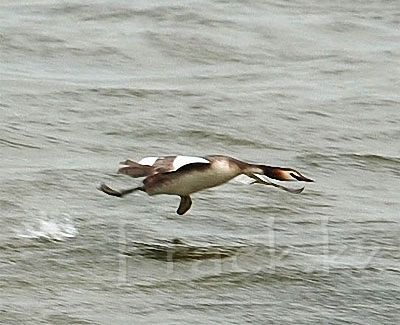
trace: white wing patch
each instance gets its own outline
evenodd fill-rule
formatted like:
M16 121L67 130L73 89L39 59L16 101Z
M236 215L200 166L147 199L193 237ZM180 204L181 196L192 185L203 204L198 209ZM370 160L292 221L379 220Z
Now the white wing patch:
M155 163L158 158L159 160L159 157L145 157L138 162L138 163L142 165L146 165L151 166Z
M175 160L173 162L173 169L174 171L185 165L192 163L209 163L211 162L206 159L201 157L187 156L176 156Z

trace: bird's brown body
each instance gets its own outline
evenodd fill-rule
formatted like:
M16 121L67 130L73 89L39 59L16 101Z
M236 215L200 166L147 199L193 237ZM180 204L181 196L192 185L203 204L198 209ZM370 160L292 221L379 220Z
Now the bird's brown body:
M144 191L149 195L167 194L172 195L177 195L181 197L181 203L176 213L183 214L189 210L191 205L191 201L190 194L221 185L242 174L249 176L255 180L253 183L258 183L275 186L291 192L299 193L304 189L292 190L275 183L266 180L263 176L283 181L300 181L311 182L312 180L305 177L295 170L288 168L273 167L264 165L252 164L241 161L230 157L218 155L204 157L180 156L152 157L147 157L138 162L127 160L123 162L119 172L133 177L146 177L143 182L143 186L131 189L120 191L116 191L103 184L99 189L108 194L121 197L136 190Z

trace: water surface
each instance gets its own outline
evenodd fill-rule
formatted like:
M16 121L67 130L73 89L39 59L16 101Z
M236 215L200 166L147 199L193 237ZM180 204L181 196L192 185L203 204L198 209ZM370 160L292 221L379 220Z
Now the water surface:
M399 7L397 1L350 2L346 1L140 1L6 1L0 3L0 184L0 322L6 324L178 324L272 324L359 324L372 323L397 324L399 299L400 124L399 67L400 58ZM193 196L193 207L186 216L176 216L178 198L165 196L149 197L140 192L122 200L105 196L95 189L102 180L121 188L138 182L115 173L118 161L165 154L225 154L249 161L295 167L317 181L298 196L266 187L245 185L237 181Z

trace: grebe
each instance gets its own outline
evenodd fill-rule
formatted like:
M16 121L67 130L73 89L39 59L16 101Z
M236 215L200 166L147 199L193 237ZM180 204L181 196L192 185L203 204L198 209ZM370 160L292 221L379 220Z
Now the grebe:
M135 162L129 159L121 163L118 173L125 174L135 178L140 177L146 177L143 181L143 185L138 187L121 190L116 190L112 189L103 183L98 189L109 195L120 197L124 196L135 191L142 191L151 196L161 194L178 195L181 199L180 204L177 210L177 214L182 215L188 211L192 204L190 194L203 190L221 185L242 174L243 174L255 180L251 184L257 183L276 187L292 193L301 193L305 187L298 189L292 189L272 182L267 178L283 181L294 181L313 182L313 180L304 176L294 169L247 163L228 156L218 155L212 155L204 157L182 156L146 157L138 162Z

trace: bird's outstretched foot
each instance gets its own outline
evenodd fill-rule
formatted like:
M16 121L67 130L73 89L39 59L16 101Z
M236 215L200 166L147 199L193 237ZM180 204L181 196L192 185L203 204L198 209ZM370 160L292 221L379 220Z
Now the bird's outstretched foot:
M116 190L112 189L108 186L106 184L102 183L98 189L103 192L107 194L112 196L121 197L123 196L122 193Z

